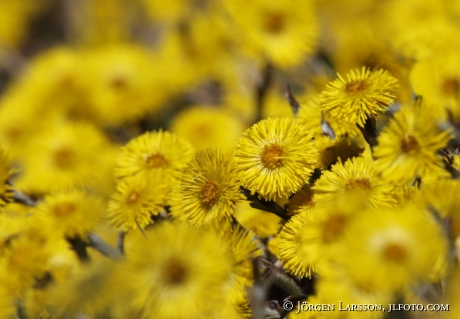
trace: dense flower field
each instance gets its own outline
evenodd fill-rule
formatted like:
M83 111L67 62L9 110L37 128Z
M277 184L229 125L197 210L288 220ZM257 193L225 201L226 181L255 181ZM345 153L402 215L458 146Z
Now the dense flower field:
M460 0L375 0L0 0L0 319L121 319L364 318L460 318L460 275L458 254L460 229L460 87Z

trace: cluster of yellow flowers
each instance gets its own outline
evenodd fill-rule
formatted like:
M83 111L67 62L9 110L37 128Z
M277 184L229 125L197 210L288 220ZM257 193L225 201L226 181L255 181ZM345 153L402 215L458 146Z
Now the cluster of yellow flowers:
M27 318L89 318L93 319L280 318L460 318L460 204L456 197L460 189L460 0L385 0L169 0L0 0L0 319ZM404 312L409 303L414 311Z

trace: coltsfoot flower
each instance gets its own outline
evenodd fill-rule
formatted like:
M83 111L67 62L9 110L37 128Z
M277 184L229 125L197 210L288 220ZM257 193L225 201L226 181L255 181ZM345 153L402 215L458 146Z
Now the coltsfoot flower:
M321 111L340 121L351 123L355 123L363 127L368 116L374 116L381 112L385 112L388 106L392 104L395 98L395 94L398 87L398 81L385 70L379 69L380 70L371 71L363 67L361 70L354 70L346 75L346 80L338 73L338 79L329 83L324 91L320 94L320 107Z
M118 159L118 164L115 173L116 178L121 178L142 172L157 171L162 171L166 172L165 176L169 176L176 180L178 180L183 170L193 155L193 148L188 141L177 135L167 132L160 131L154 132L147 132L133 139L122 148L121 153Z
M236 179L234 164L226 159L219 149L207 149L197 153L184 171L180 185L180 200L174 202L173 215L177 218L185 220L191 224L198 227L215 222L220 222L225 220L230 221L234 213L235 206L241 196L239 190L239 185Z
M377 159L376 163L378 171L384 173L385 179L408 183L414 180L415 176L422 177L431 174L446 175L445 170L443 173L443 165L441 156L437 154L438 150L446 146L450 138L450 132L440 130L437 123L433 118L430 112L426 111L423 104L421 105L405 106L398 112L394 116L383 130L378 139L378 144L374 149L374 155Z
M272 200L278 197L286 198L301 188L307 182L315 167L317 156L317 150L313 142L311 134L300 124L293 119L283 118L269 118L254 125L245 131L238 143L234 157L238 172L238 176L243 186L251 191L268 200Z

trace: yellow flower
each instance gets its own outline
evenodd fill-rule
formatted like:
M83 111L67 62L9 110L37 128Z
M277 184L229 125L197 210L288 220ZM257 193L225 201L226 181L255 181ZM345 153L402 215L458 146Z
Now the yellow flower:
M437 154L438 150L446 146L450 138L449 132L440 130L436 121L429 112L425 111L423 104L412 106L404 106L394 116L380 134L378 138L378 144L374 149L374 155L377 159L376 164L378 172L384 172L385 179L407 183L412 181L416 176L423 177L435 171L441 171L437 175L442 175L442 158Z
M317 28L313 5L312 1L293 0L286 2L262 0L256 0L248 2L240 0L231 0L224 3L231 17L234 21L241 35L242 43L243 48L250 53L272 62L276 65L282 67L287 67L295 65L301 62L305 56L314 52L317 35ZM240 10L243 6L245 10Z
M76 190L56 193L45 196L44 201L40 202L34 210L36 214L37 224L40 225L40 229L45 235L53 234L60 237L67 238L73 238L78 237L85 240L88 234L96 229L103 220L105 213L105 209L104 204L99 197Z
M310 277L313 272L321 273L328 268L331 258L337 254L340 254L337 248L344 235L346 230L352 222L358 212L364 210L362 198L355 194L350 196L341 196L335 201L318 206L316 206L309 211L305 211L292 217L288 223L283 227L279 234L278 246L279 258L286 270L296 276L305 277Z
M106 154L111 154L113 147L101 131L97 129L89 123L85 122L64 123L56 123L51 127L37 135L30 145L23 158L24 166L23 172L15 182L15 186L35 194L41 194L49 191L66 190L74 187L98 190L102 185L106 185L107 181L105 174L97 174L97 172L105 172L108 164L113 159Z
M430 1L408 0L404 1L394 0L390 0L381 3L374 25L377 33L381 35L387 44L398 54L417 60L430 56L437 47L442 43L448 43L451 45L457 41L452 42L450 29L455 29L453 22L448 16L447 3L452 1Z
M214 79L224 80L234 77L242 60L239 53L235 43L238 38L235 32L234 26L228 23L228 19L222 15L220 8L221 4L209 3L207 10L199 12L181 22L181 28L175 28L166 33L162 38L159 51L155 58L158 61L161 83L167 90L178 93L188 90L203 81L208 81L210 76Z
M339 160L338 164L333 165L331 171L323 171L322 175L316 183L313 189L315 193L315 202L318 203L329 201L333 199L339 194L349 194L354 193L358 194L364 198L368 206L374 209L379 209L383 207L388 207L396 204L393 194L393 186L380 178L375 171L375 164L372 160L359 157L350 159L344 164Z
M234 152L237 141L243 132L245 127L242 122L235 117L226 112L219 107L205 106L193 106L181 112L175 116L170 126L172 132L180 136L185 136L197 150L202 150L208 148L217 147L221 148L224 155L231 156Z
M43 245L43 242L35 240L25 235L19 235L12 238L11 239L8 247L0 259L0 280L2 283L2 287L9 289L12 295L17 297L22 295L27 288L32 286L37 278L41 278L45 274L49 252L46 246Z
M446 120L448 115L446 110L449 110L454 116L456 120L460 119L460 102L459 98L460 90L460 73L458 70L460 66L460 60L457 54L458 50L447 47L440 52L438 52L429 58L422 60L415 64L411 71L410 78L412 86L415 93L422 96L432 107L436 107L437 118Z
M193 149L189 142L177 135L167 132L161 131L147 132L133 139L122 148L121 153L118 158L118 164L115 173L116 178L121 178L143 172L148 174L149 171L161 171L165 173L164 176L178 182L184 168L193 156Z
M31 61L20 80L13 82L8 91L6 97L2 102L2 107L9 107L26 119L30 116L43 118L55 114L63 115L65 111L67 113L73 108L81 107L82 103L82 94L80 87L82 79L80 54L76 51L67 47L57 47L39 55ZM44 124L38 124L30 123L33 128L44 127Z
M137 240L130 249L126 249L127 267L126 272L131 289L134 289L132 307L142 310L142 318L172 318L176 319L185 318L207 318L205 314L212 310L223 296L223 287L229 278L232 268L232 260L227 247L222 242L217 234L211 231L205 231L194 229L187 225L167 222L162 222L148 230L145 237L137 236Z
M241 196L239 190L239 185L236 179L234 163L226 159L219 149L207 149L196 153L194 157L185 169L181 179L180 187L181 199L175 211L175 217L185 220L195 226L200 226L227 221L231 222L235 207Z
M166 91L161 86L160 78L155 76L158 71L154 71L157 65L146 50L140 47L125 45L113 45L88 51L81 57L85 60L82 71L85 75L83 86L84 92L86 112L99 123L111 125L117 125L138 119L149 111L157 109L164 100ZM152 91L152 87L157 88Z
M370 289L379 289L383 291L394 291L416 284L438 279L445 274L446 256L448 245L444 232L435 218L428 212L413 205L409 205L399 209L394 209L365 214L360 214L347 230L346 234L342 242L341 253L336 256L335 261L345 269L347 275L355 282L365 283Z
M154 221L150 218L157 215L164 210L163 206L166 205L170 189L169 184L164 182L164 176L158 172L151 172L148 174L139 174L127 177L118 181L115 192L109 202L108 211L108 217L110 221L115 227L125 231L128 231L139 228L143 229Z
M316 160L317 152L310 134L299 124L292 119L284 118L271 118L259 122L245 131L237 146L234 157L238 172L238 176L243 186L251 191L268 200L273 200L277 196L285 198L300 189L308 180L313 171Z
M46 102L46 110L40 109L43 105L38 104L37 100L40 99L34 92L36 85L28 85L23 84L13 85L3 94L0 100L0 142L4 150L15 160L20 160L29 154L31 144L33 144L38 132L43 132L49 130L49 128L55 125L55 112L50 112L50 110L56 110L55 103L50 107L51 102ZM37 117L40 117L40 121L36 121Z
M337 121L342 121L346 123L355 123L364 128L367 117L375 117L380 112L385 112L388 106L393 103L398 85L398 81L385 70L379 70L371 71L363 67L361 70L354 70L347 74L346 80L338 73L338 79L328 84L326 88L320 95L320 110Z

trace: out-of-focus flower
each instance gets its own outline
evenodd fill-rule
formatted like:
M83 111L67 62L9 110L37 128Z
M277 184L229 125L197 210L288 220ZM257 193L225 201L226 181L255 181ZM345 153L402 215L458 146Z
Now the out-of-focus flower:
M416 282L428 282L438 279L445 274L446 266L447 240L439 223L428 212L413 205L409 205L403 208L379 211L371 214L360 214L347 230L345 237L342 242L341 253L342 258L335 258L336 262L346 269L347 274L353 281L364 284L371 289L392 292L409 286Z
M314 271L320 273L329 267L330 260L338 253L337 248L344 236L346 230L353 221L356 214L365 211L362 198L357 194L351 194L347 196L337 196L337 200L327 203L322 203L309 210L293 216L290 220L281 230L279 234L278 247L279 257L286 269L295 276L310 277Z
M448 42L450 33L449 31L452 27L452 22L448 17L448 12L446 6L447 1L432 1L430 2L415 0L402 1L394 0L381 2L378 9L374 25L378 34L389 43L394 51L407 57L415 59L419 59L427 57L443 42Z
M446 175L442 168L442 158L437 154L438 150L446 146L450 138L450 132L440 130L435 120L429 112L425 110L424 105L418 105L412 106L405 106L398 112L394 116L378 137L378 144L374 149L374 155L377 159L376 166L378 172L385 172L383 177L388 180L399 181L407 183L412 181L416 176L421 177L434 173L438 176Z
M87 51L82 57L85 61L81 71L85 77L83 88L85 95L80 107L99 123L111 125L117 125L138 119L150 111L157 109L164 100L167 92L162 86L160 79L157 75L158 70L154 60L144 48L132 45L111 45Z
M317 24L312 1L293 0L288 2L275 2L267 0L258 0L247 2L240 0L231 0L224 3L234 22L239 29L241 34L242 40L241 44L246 51L261 60L265 60L281 67L288 67L298 64L309 54L313 53L316 47L317 32ZM243 6L245 10L240 10Z
M94 195L86 194L81 191L69 191L52 194L45 197L43 202L40 202L34 211L37 214L36 219L36 223L40 225L40 230L49 236L53 235L62 238L73 238L77 237L85 240L88 234L96 229L103 220L105 213L105 208L101 199Z
M103 172L107 172L105 168L114 159L109 155L113 155L112 150L113 146L102 132L89 123L85 122L77 122L71 123L61 122L55 124L36 136L29 146L28 152L24 154L23 161L24 167L23 172L15 182L17 187L31 193L42 194L51 191L66 190L73 187L98 190L112 182Z
M416 94L423 96L424 100L430 105L437 108L437 118L444 120L448 118L446 110L451 112L456 120L460 120L460 72L458 71L460 66L460 60L457 49L447 49L438 52L429 58L423 60L415 64L410 75L411 83Z
M135 292L132 297L131 307L138 309L148 318L204 318L221 300L224 285L230 277L232 269L232 262L227 247L223 245L217 234L211 231L204 232L183 224L164 222L146 232L146 237L139 236L135 244L127 254L127 274L129 274L129 285ZM182 305L184 311L177 308L178 303Z
M148 175L148 171L161 171L165 173L164 177L168 178L174 181L178 181L181 175L183 170L193 155L193 148L188 141L180 136L159 130L155 132L147 132L137 137L132 139L123 147L119 156L115 176L121 178L139 173Z

